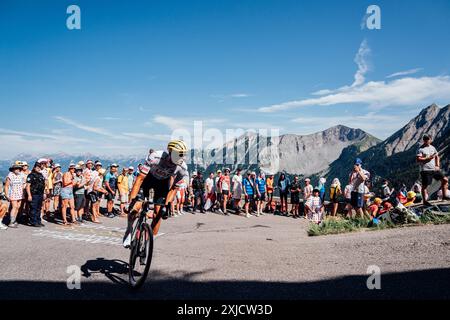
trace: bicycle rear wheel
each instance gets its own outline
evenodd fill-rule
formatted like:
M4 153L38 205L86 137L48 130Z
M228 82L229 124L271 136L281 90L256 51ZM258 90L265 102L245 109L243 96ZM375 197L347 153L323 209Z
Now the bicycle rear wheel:
M153 233L151 227L147 223L143 223L136 232L131 244L130 250L129 271L129 283L133 289L138 289L144 284L148 274L150 267L152 259L153 249Z

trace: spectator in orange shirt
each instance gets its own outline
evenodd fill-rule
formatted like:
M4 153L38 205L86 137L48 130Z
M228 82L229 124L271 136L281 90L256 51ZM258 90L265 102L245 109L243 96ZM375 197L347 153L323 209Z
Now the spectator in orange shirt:
M273 199L273 195L274 189L273 185L274 179L274 177L271 173L266 179L266 183L267 199L268 203L267 204L268 207L271 212L274 212L274 210L272 210L273 204L272 206Z

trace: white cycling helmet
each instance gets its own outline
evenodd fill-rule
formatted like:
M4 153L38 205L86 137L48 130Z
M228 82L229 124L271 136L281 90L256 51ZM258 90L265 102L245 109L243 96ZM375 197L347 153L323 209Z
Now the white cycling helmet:
M180 140L173 140L168 143L168 144L167 148L170 154L172 162L178 165L182 164L187 154L188 149L184 141Z

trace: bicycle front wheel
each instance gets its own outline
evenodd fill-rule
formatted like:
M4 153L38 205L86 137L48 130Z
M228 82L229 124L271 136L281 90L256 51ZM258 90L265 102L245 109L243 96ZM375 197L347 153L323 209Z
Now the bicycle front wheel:
M136 232L134 239L132 239L130 250L129 269L129 283L133 289L138 289L144 284L148 274L150 267L152 259L153 249L153 233L151 227L147 223L143 223Z

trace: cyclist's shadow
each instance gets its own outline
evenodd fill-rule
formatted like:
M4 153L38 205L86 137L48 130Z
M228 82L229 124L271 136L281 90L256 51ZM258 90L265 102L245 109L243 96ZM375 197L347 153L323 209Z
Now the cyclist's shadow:
M114 283L119 284L128 284L128 277L121 277L121 275L128 275L128 263L118 259L108 260L104 258L98 258L95 260L88 260L85 264L81 266L82 276L88 278L93 274L99 273L104 275L110 280Z

